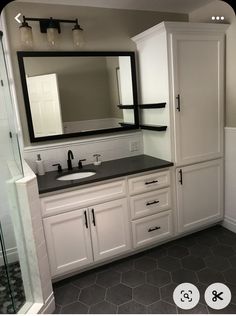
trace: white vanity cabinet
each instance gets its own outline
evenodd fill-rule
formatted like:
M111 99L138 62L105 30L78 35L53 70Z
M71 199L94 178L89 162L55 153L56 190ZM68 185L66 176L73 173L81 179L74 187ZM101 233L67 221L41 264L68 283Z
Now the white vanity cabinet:
M156 170L119 179L90 185L79 189L41 197L41 208L52 279L66 274L126 254L132 253L138 249L148 247L168 239L174 236L173 211L171 210L172 202L170 169Z
M211 161L188 166L176 169L177 204L178 219L179 231L185 232L206 226L222 219L223 213L223 164L221 159Z
M142 104L149 104L165 102L166 106L161 109L141 109L142 124L161 125L167 126L166 132L148 131L144 130L144 148L145 154L175 162L177 166L186 165L223 157L224 97L224 39L227 25L203 23L173 22L163 22L132 38L137 45L140 82L140 96Z
M123 253L131 249L130 217L126 195L126 180L120 180L98 185L69 192L57 194L41 198L41 203L46 241L52 277L70 272L94 262L100 261ZM115 199L118 197L124 197L121 199ZM91 204L96 201L98 204Z
M182 233L203 227L208 224L215 223L223 219L223 174L222 160L224 153L224 145L223 141L224 131L224 68L225 32L228 25L209 23L163 22L132 38L137 45L140 81L140 94L141 104L153 104L165 102L165 108L145 108L141 110L142 125L162 125L167 126L166 132L143 130L144 153L155 157L173 161L176 169L176 205L178 212L178 233ZM183 186L179 182L179 171L182 172Z
M71 271L89 264L93 262L93 258L91 240L89 226L86 226L85 219L86 215L88 217L86 208L80 210L70 211L70 212L48 217L43 219L44 228L51 273L52 277L61 274Z

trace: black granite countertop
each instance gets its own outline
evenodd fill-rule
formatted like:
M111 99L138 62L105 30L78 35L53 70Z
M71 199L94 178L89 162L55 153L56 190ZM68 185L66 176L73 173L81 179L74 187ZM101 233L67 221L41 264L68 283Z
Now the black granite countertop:
M54 171L48 172L42 176L37 176L38 185L39 189L39 194L41 194L59 190L66 189L87 184L92 184L97 182L134 174L152 170L165 168L173 166L172 162L167 161L149 156L144 155L137 156L102 162L102 164L98 166L94 166L93 164L85 165L81 171L93 171L97 173L92 176L82 179L76 180L60 181L56 179L59 177L68 174L77 172L80 170L75 167L72 171L64 170L62 172Z

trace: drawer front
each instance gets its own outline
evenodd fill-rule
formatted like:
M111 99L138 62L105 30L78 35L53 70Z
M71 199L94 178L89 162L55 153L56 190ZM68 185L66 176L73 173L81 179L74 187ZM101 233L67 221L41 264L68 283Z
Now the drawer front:
M133 244L135 248L146 246L150 244L170 238L173 234L173 225L172 210L168 211L157 214L133 221L132 222Z
M171 197L170 188L164 188L166 189L157 190L150 192L130 197L131 213L132 219L135 219L154 214L158 213L162 211L167 210L171 208Z
M78 209L78 208L87 207L99 203L121 198L126 196L126 184L125 179L121 181L117 181L91 187L54 195L43 198L41 198L41 202L42 216L46 217L57 214Z
M162 172L158 172L133 178L132 178L128 180L129 190L130 195L147 192L153 190L165 187L170 185L170 172L168 171L164 171Z

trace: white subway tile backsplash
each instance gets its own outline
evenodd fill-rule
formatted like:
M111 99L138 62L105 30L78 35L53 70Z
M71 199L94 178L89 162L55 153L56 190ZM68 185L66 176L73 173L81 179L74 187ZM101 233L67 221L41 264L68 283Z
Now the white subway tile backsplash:
M79 159L86 159L86 162L83 164L89 164L93 163L94 159L93 155L97 153L101 154L101 160L105 161L127 157L132 156L143 154L143 149L142 134L139 130L138 132L134 132L120 135L101 137L96 138L92 139L73 141L64 143L40 146L34 146L25 148L24 153L25 159L34 172L36 172L36 165L35 161L38 153L44 161L45 171L51 171L57 169L51 165L56 163L60 163L63 169L67 167L67 153L70 148L74 154L73 166L76 167ZM138 143L138 151L132 152L130 150L130 142L134 141Z

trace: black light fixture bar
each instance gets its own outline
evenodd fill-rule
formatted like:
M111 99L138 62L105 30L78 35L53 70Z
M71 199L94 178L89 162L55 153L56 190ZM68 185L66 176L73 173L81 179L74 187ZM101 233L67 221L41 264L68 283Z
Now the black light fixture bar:
M47 28L51 25L58 30L58 33L61 33L60 23L68 23L78 25L81 30L82 30L78 23L78 19L71 20L63 19L55 19L51 17L49 18L35 18L27 17L23 16L23 22L30 21L35 21L39 22L40 26L40 31L43 33L47 33Z

